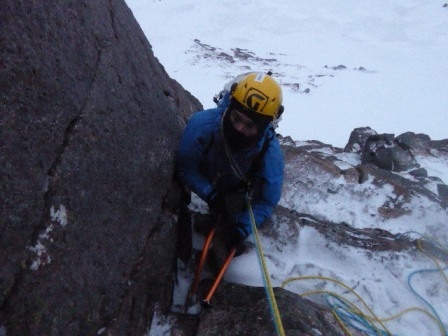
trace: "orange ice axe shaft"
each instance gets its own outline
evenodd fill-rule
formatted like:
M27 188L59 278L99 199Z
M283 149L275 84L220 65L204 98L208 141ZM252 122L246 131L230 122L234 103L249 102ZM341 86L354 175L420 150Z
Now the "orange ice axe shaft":
M225 261L221 269L212 286L208 294L204 300L202 301L202 305L205 307L209 307L211 298L215 292L220 282L231 262L236 252L236 248L233 248L230 252Z
M205 262L210 246L211 243L216 230L215 226L208 234L204 243L199 262L196 271L194 280L191 287L190 294L192 295L196 294L199 285L200 279Z

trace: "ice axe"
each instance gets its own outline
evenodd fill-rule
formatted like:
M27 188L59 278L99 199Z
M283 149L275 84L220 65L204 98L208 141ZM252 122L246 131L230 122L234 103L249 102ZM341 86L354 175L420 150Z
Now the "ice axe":
M199 283L206 258L208 254L212 240L216 231L216 227L213 227L208 234L204 243L201 254L199 262L196 270L194 279L190 289L190 296L194 296L196 293L198 289Z
M236 248L232 248L225 261L214 282L206 297L201 303L202 306L207 308L210 307L210 302L211 298L216 290L216 289L225 273L230 264L236 252Z

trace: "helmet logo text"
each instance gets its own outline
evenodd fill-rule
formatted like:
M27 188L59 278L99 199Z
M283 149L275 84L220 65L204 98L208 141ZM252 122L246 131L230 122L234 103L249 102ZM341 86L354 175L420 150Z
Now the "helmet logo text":
M246 94L245 101L247 107L254 111L259 112L263 111L263 110L265 106L268 101L268 97L260 91L254 88L250 88L247 92Z

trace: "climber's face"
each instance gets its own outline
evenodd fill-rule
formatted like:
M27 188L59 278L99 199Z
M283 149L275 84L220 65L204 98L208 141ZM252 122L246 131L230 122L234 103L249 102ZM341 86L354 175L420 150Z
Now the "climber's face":
M230 118L233 128L242 134L247 137L251 137L256 136L258 132L258 128L256 123L250 118L241 112L235 109L233 109L230 113Z

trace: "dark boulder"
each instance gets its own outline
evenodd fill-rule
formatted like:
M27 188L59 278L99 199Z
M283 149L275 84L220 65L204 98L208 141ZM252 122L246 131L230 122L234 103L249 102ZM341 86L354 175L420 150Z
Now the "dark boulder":
M344 149L345 152L351 152L360 153L362 152L367 138L373 135L377 135L377 132L371 128L367 126L368 127L362 127L354 129L351 133L349 137L348 143L346 145Z
M431 145L431 140L429 136L425 134L416 134L412 132L406 132L396 137L396 141L403 149L408 150L415 153L424 152L422 153L427 153Z
M402 147L400 142L395 140L393 134L376 134L366 138L363 147L362 155L361 159L363 164L373 164L382 169L398 172L405 171L415 168L419 168L419 165L410 151L408 146L404 144Z
M344 152L355 153L361 154L361 159L363 164L372 164L382 169L398 172L419 168L419 165L415 159L411 148L428 148L430 144L425 142L425 135L414 136L409 132L400 136L395 139L393 134L379 134L374 130L369 127L355 128L351 134L349 140L344 149Z
M140 334L145 330L154 305L169 308L175 247L175 227L172 215L162 209L162 202L171 182L174 152L181 133L184 118L201 107L198 101L167 76L163 68L154 57L148 42L124 0L98 1L33 2L5 0L0 13L0 102L0 175L1 214L0 219L0 324L9 335L94 335L101 327L113 325L118 334Z

